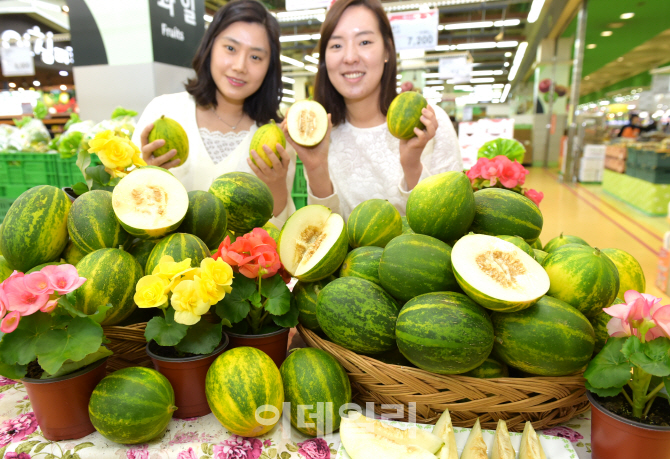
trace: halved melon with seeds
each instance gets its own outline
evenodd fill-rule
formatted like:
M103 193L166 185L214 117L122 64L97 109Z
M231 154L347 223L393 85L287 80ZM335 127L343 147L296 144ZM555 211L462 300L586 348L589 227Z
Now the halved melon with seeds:
M477 303L491 310L505 312L519 311L528 308L536 302L549 290L550 282L547 273L535 259L513 244L493 236L477 234L469 234L458 240L452 250L452 266L457 282L467 295Z
M319 205L309 205L298 210L287 220L282 229L279 239L279 254L281 262L291 275L303 281L310 282L322 279L334 273L339 267L345 258L348 247L348 240L344 221L340 215L331 212L329 208Z
M187 193L183 185L169 172L161 169L148 167L135 170L122 179L115 187L112 196L112 203L114 212L122 227L131 235L144 239L154 239L162 237L178 228L185 216L188 209L189 202Z
M309 147L315 146L321 142L325 136L328 128L328 117L325 109L320 103L310 100L301 100L291 106L287 116L287 127L290 137L298 144L302 146Z

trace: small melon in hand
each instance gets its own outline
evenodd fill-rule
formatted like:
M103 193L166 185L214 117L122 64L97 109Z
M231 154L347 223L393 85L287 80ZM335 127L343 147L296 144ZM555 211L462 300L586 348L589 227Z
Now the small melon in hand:
M401 139L408 140L416 136L414 132L414 127L423 130L425 127L420 120L422 113L422 109L428 105L426 100L421 94L411 91L407 91L396 96L389 107L387 114L387 125L390 132L394 137Z
M161 147L153 152L154 157L158 157L163 155L174 149L178 152L173 159L179 159L182 166L185 163L189 154L189 143L187 135L182 126L176 121L163 115L154 122L154 127L149 134L148 141L151 142L161 139L165 140L165 144Z
M281 144L285 149L286 145L286 140L283 132L276 124L274 120L271 120L270 123L263 125L257 130L252 138L249 151L250 159L257 165L251 153L251 151L255 150L261 159L266 163L268 167L273 168L273 164L263 148L266 144L276 155L281 161L281 157L277 150L276 144Z
M320 103L310 100L303 100L297 102L291 106L287 116L287 127L290 137L298 144L305 147L312 147L320 143L324 138L328 129L328 118L326 110Z

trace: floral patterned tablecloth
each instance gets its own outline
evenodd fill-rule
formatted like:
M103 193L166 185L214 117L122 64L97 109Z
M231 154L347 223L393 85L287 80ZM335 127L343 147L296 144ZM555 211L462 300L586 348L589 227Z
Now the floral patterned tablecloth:
M309 438L281 422L267 434L258 438L245 438L230 434L212 414L198 418L171 421L164 436L147 444L128 446L110 442L96 432L78 440L51 442L42 437L24 387L21 383L0 377L0 457L11 459L201 459L335 459L340 437L336 434L325 438ZM590 459L590 411L560 426L545 430L541 433L570 439L579 459Z

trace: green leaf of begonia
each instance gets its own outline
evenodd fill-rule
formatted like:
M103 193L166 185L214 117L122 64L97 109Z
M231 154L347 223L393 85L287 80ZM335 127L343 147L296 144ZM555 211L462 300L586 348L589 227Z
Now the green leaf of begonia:
M26 365L37 358L37 353L36 345L40 337L49 330L52 322L51 317L47 314L39 312L22 318L16 330L11 333L5 334L0 342L0 360L4 363L11 366L15 364Z
M612 397L618 395L622 391L623 387L601 388L596 388L592 386L586 380L585 385L586 389L593 393L594 393L601 397Z
M105 171L105 166L101 164L97 166L91 166L86 169L86 175L92 179L95 185L102 186L106 186L110 180L111 177L109 173Z
M298 323L299 310L295 301L291 297L289 301L289 311L282 315L273 315L273 319L274 323L281 327L290 328L295 327Z
M42 334L38 339L36 345L36 352L39 364L47 373L54 374L58 371L65 361L70 360L74 362L82 360L89 354L95 353L100 348L103 338L103 331L101 325L88 317L76 317L70 323L66 330L50 330Z
M6 378L14 380L18 380L22 378L26 375L27 369L27 365L20 365L18 364L10 365L0 361L0 375Z
M82 359L76 362L69 360L65 361L58 371L54 374L50 374L45 371L43 374L41 379L47 379L69 374L74 372L79 369L84 367L113 354L112 351L101 345L96 352L89 354Z
M71 187L74 192L78 196L80 196L85 193L89 191L89 189L85 182L78 182Z
M231 293L226 294L224 298L216 305L216 312L218 316L229 323L224 322L224 325L229 326L237 323L243 320L249 313L251 306L249 300L256 292L257 287L255 281L247 278L239 273L233 280Z
M610 337L601 351L592 359L583 375L592 387L597 388L622 388L632 377L631 372L632 366L622 352L624 344L628 338L616 338Z
M149 341L154 340L161 346L174 346L182 340L188 331L188 326L178 323L174 321L174 311L171 307L166 310L166 316L165 318L158 316L152 318L147 324L145 331L145 338Z
M622 349L623 355L630 360L633 365L637 366L646 372L655 376L664 377L670 375L670 339L662 337L643 343L635 336L631 336Z
M220 344L222 337L222 323L214 324L210 323L203 319L197 323L189 327L186 336L175 346L177 350L183 352L202 355L211 353Z

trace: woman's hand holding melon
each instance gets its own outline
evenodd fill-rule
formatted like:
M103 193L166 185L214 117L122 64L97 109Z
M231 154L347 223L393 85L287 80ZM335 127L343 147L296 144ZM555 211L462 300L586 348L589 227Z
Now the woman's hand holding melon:
M421 155L428 142L435 136L438 124L434 109L429 105L422 109L422 114L420 121L424 124L425 129L414 128L414 132L416 136L406 140L401 139L399 144L400 158L400 162L404 172L408 191L413 189L419 181L423 167L420 161Z
M149 134L154 129L154 124L152 123L145 127L141 134L141 145L142 156L144 160L148 165L160 167L167 169L180 165L181 161L178 159L173 159L177 154L177 150L174 149L165 154L158 157L155 157L153 153L165 145L165 140L159 139L152 142L148 141Z
M272 167L268 166L256 151L252 150L250 154L254 161L248 158L247 163L256 176L264 182L271 190L274 200L274 204L273 215L277 216L283 211L287 203L288 197L288 193L286 183L286 178L288 171L290 161L290 157L282 145L277 142L276 147L277 154L267 145L262 145L267 158L272 162Z

